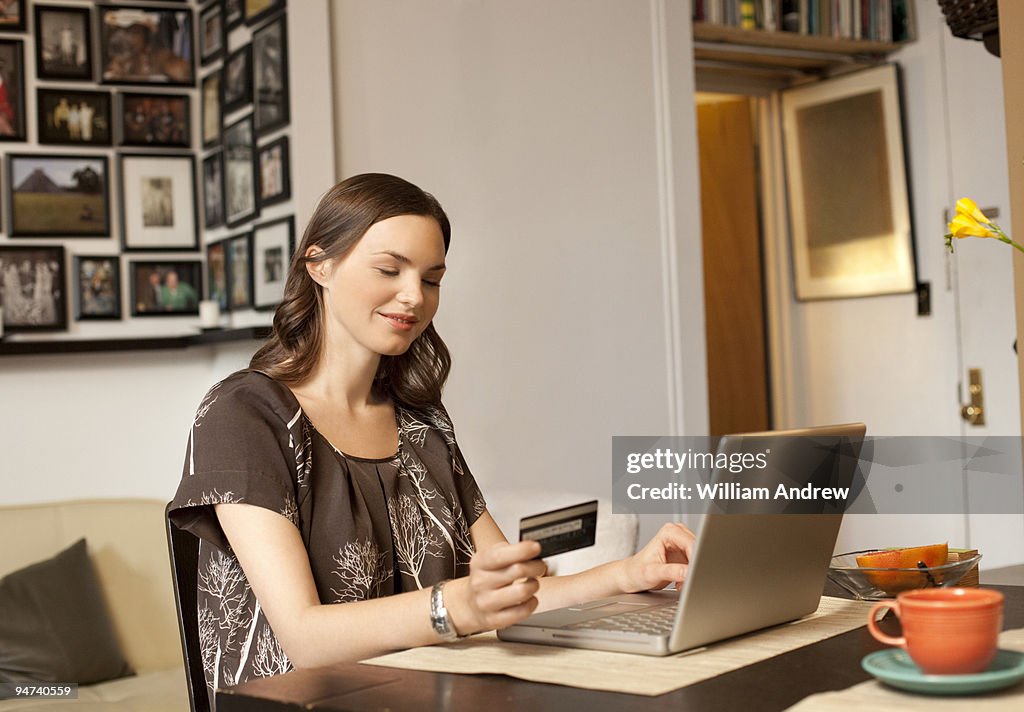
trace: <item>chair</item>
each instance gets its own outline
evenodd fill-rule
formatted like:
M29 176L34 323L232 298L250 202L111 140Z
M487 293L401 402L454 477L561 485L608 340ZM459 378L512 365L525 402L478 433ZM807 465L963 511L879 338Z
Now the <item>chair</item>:
M197 588L199 540L190 533L180 529L169 518L171 506L169 502L165 509L165 523L180 634L189 699L192 712L210 712L209 700L202 660L198 628L197 603Z

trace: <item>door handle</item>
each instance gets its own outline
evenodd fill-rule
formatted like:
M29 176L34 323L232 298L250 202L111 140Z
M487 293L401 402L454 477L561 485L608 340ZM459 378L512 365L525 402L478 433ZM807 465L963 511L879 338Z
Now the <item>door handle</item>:
M969 386L968 390L970 399L968 404L962 406L961 411L961 417L973 426L985 426L983 395L982 378L981 368L973 368L968 371L969 379Z

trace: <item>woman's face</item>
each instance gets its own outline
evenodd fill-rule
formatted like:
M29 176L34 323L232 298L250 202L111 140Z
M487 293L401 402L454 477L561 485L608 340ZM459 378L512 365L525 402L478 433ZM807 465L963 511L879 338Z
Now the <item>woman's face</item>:
M364 348L381 355L399 355L405 352L419 335L426 329L437 310L445 256L442 232L436 220L428 216L404 215L386 219L372 225L358 242L342 257L308 266L311 276L323 287L328 343L333 343L337 337L348 338Z

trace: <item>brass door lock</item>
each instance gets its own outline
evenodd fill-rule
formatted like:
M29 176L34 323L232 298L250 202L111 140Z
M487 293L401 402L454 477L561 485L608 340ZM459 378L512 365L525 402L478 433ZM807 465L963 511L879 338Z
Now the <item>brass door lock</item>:
M968 389L970 400L967 405L962 406L961 413L961 417L973 426L981 426L985 425L983 401L983 390L981 380L981 369L973 368L969 370L969 387Z

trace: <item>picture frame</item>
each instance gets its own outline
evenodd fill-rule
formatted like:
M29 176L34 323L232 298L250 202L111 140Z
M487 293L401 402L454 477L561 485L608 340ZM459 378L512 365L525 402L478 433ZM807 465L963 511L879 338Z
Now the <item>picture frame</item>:
M23 40L0 39L0 77L3 83L0 92L0 141L26 141L27 137L25 103L26 105Z
M256 218L259 212L256 197L256 173L253 122L252 113L224 129L223 145L224 171L225 222L231 228Z
M193 12L191 8L99 4L97 18L101 75L101 84L138 84L172 86L195 86L195 66L193 44Z
M210 148L220 144L223 124L222 99L223 78L222 70L218 68L217 70L203 77L201 90L202 112L201 141L204 148Z
M223 5L218 1L200 8L199 33L200 59L201 65L205 66L223 57L225 52L226 42L226 31L224 23Z
M251 103L253 98L252 57L252 44L247 44L229 53L223 68L222 107L222 113L226 115L244 107Z
M258 24L275 13L283 9L286 5L285 0L244 0L244 20L247 25L252 26Z
M111 233L109 207L109 182L108 159L106 155L22 154L7 154L7 187L9 211L9 235L17 237L108 237Z
M899 83L896 66L889 64L783 92L786 170L796 297L799 301L915 292L917 283L901 123ZM843 165L843 171L835 171L835 165Z
M94 146L111 146L113 142L111 105L112 99L110 92L72 89L37 88L37 127L38 143L45 145Z
M193 155L139 154L126 153L118 155L121 200L122 246L125 251L193 251L198 249L198 223L195 188L195 159Z
M0 33L20 32L24 32L26 28L27 0L15 0L6 5L0 13Z
M207 245L206 254L207 277L206 284L206 298L217 302L222 313L230 312L229 295L229 290L227 250L227 240L221 240Z
M273 310L281 302L295 246L294 221L293 215L255 226L252 235L252 254L253 307L258 310Z
M137 317L198 315L198 304L200 300L202 277L202 262L198 260L131 260L128 267L130 285L131 315Z
M243 6L244 0L224 0L224 19L225 29L229 31L243 23L244 19L244 8Z
M204 206L204 225L207 230L223 225L225 220L224 180L223 159L222 152L218 151L203 159L202 165Z
M37 79L47 80L93 82L92 33L92 13L90 8L58 5L36 5L34 7L34 32Z
M155 93L120 93L119 125L120 145L125 146L146 147L191 148L191 98L189 94Z
M65 251L63 246L18 246L5 244L0 246L0 301L3 305L3 333L66 331L67 324Z
M72 290L75 301L75 319L79 321L92 320L120 320L122 315L121 268L119 255L74 255L73 284Z
M262 136L288 125L290 118L287 33L286 16L282 15L254 32L252 41L253 55L253 98L256 136Z
M289 200L291 196L290 173L289 140L287 136L283 136L258 148L259 186L259 206L261 210L265 207Z
M253 294L252 267L251 232L225 239L228 286L228 310L233 311L251 307Z

